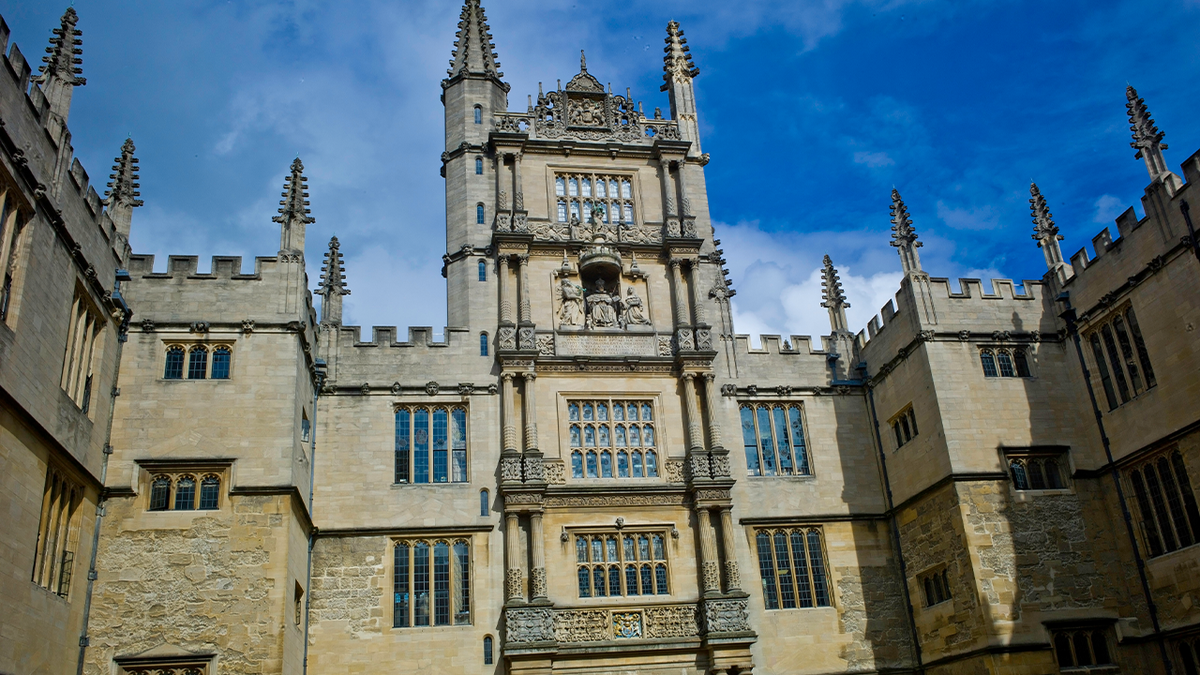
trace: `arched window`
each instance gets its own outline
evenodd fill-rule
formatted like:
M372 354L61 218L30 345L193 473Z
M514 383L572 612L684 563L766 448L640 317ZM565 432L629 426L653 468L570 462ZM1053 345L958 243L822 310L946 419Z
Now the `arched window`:
M485 636L483 644L484 656L484 665L494 665L493 648L493 638L490 636Z
M1007 350L1000 350L997 354L997 358L1000 375L1004 377L1015 377L1015 372L1011 355Z
M486 332L480 332L480 356L489 356L488 347L488 336Z
M995 359L993 352L989 350L983 350L981 353L981 362L985 377L997 377L998 375Z
M1016 370L1017 377L1030 377L1031 375L1028 364L1027 355L1024 349L1016 349L1013 353Z
M584 478L583 457L581 451L576 450L571 453L572 471L572 478Z
M476 208L477 224L485 224L485 217L484 206L482 203L478 203Z
M215 348L213 353L211 379L228 379L230 375L230 370L231 348L223 346Z
M485 260L480 260L478 263L478 281L483 282L487 281L487 266Z
M205 379L207 372L207 360L208 355L207 350L203 347L198 346L192 348L189 355L188 370L188 379Z
M480 491L480 516L485 517L489 515L490 509L490 493L486 488Z
M154 511L163 511L168 509L170 498L171 480L166 476L157 476L152 483L150 498L149 510Z
M220 479L214 475L204 476L201 483L199 506L199 510L214 510L218 509L219 501Z
M477 105L474 108L474 124L482 124L482 110L481 106Z
M174 510L191 510L195 508L195 480L190 476L183 476L177 481L175 493Z
M483 175L483 159L478 156L475 160L475 175Z
M172 346L167 350L164 374L164 379L181 379L183 375L184 353L183 347L179 346Z

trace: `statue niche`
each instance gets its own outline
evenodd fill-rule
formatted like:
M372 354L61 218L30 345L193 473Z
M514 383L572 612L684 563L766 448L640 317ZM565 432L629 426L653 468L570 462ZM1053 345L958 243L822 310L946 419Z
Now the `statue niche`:
M569 266L565 257L557 288L559 298L558 329L563 331L580 330L609 332L616 331L653 332L645 302L632 285L626 284L623 293L621 281L623 270L619 252L607 244L607 236L603 231L594 233L591 244L580 254L578 270L579 284L575 283L569 276Z
M619 296L614 297L607 291L604 278L598 278L594 283L594 289L586 296L587 310L586 328L620 328L618 314L620 301Z

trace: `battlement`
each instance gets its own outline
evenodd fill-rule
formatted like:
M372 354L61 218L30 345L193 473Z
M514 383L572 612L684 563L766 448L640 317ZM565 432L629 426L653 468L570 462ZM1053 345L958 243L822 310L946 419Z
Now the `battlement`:
M813 349L813 337L805 335L792 335L786 340L779 334L764 334L759 336L761 347L756 349L752 345L750 334L734 334L735 351L740 355L798 355L809 356L816 355L823 356L828 353L828 337L820 338L823 348Z
M429 349L461 349L464 344L478 348L478 344L470 339L470 329L462 327L445 327L442 341L436 341L433 327L429 326L408 327L408 341L400 342L395 340L398 330L396 326L372 326L372 340L366 341L361 340L362 326L339 326L337 335L340 347L357 347L362 348L385 347Z
M242 256L213 256L209 273L198 273L199 256L175 255L168 256L166 272L154 272L155 255L149 254L135 254L130 256L127 270L135 277L146 279L175 279L220 280L262 280L264 270L268 270L282 264L278 256L260 256L254 258L254 272L249 274L242 273Z

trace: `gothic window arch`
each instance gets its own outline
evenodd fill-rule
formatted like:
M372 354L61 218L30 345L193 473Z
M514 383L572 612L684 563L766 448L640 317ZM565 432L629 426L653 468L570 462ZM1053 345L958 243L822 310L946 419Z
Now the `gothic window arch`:
M489 635L484 637L483 647L484 665L494 665L493 644L493 637Z
M485 212L483 203L477 203L476 208L476 220L477 224L485 224Z
M488 489L482 489L480 492L480 517L488 517L490 513L490 494Z
M83 499L83 489L63 472L52 466L48 468L44 489L32 581L42 587L63 597L68 595L74 568L74 554L77 550L81 520L80 506Z
M659 531L634 532L614 530L594 533L580 533L575 535L577 591L580 598L650 595L669 595L669 562L667 558L666 533Z
M996 366L995 355L993 351L989 349L985 349L980 352L981 363L985 377L998 377L998 371Z
M984 376L990 378L1031 377L1028 352L1024 347L990 347L980 350L980 361Z
M469 541L465 539L439 538L396 539L393 549L393 627L401 628L459 625L471 625L471 589L472 579Z
M1156 378L1140 328L1132 307L1128 305L1104 318L1098 327L1092 329L1087 336L1096 366L1096 372L1105 395L1110 411L1137 397L1156 386Z
M793 609L831 606L831 601L820 527L793 527L791 528L764 529L756 531L756 545L766 609Z
M475 175L483 175L483 159L480 157L475 157Z
M173 510L191 510L195 508L196 481L193 476L184 474L175 480L174 501Z
M1132 486L1140 517L1143 539L1151 558L1200 543L1200 511L1182 454L1177 448L1165 453L1156 455L1134 467L1128 472L1127 477Z
M232 350L227 346L219 346L213 349L211 372L211 379L229 379L230 375L231 356Z
M204 346L196 345L189 350L188 367L187 378L192 380L201 379L205 379L207 374L208 356L208 350Z
M487 332L480 332L480 356L489 356L488 340L488 336Z
M425 405L402 405L395 409L395 449L394 482L398 484L467 483L467 410L465 406Z
M148 511L169 511L218 510L221 506L222 473L218 471L180 471L176 472L155 472L150 479L148 502L146 507Z
M172 345L167 348L163 378L168 379L182 379L183 375L184 358L185 352L184 347L179 345Z
M485 260L480 260L477 265L478 275L478 281L483 282L487 282L487 266Z
M742 403L740 407L740 417L745 455L749 475L755 476L796 475L811 475L811 468L804 427L802 406L797 403Z
M475 105L473 109L474 121L475 124L482 124L482 107L479 105Z

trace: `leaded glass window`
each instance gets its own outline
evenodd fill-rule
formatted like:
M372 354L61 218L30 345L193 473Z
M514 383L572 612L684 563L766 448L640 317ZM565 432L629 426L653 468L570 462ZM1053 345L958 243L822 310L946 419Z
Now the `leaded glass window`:
M1140 517L1140 527L1146 547L1151 557L1170 552L1200 542L1200 512L1183 456L1177 449L1143 462L1128 473L1128 479L1132 486Z
M395 413L395 448L394 483L426 483L467 482L467 411L463 406L398 406Z
M1127 307L1108 316L1087 336L1095 363L1095 368L1110 411L1156 386L1156 380L1143 337L1132 307Z
M669 573L664 532L634 532L613 530L609 532L581 534L575 534L578 588L579 598L669 594Z
M164 372L164 379L182 379L183 375L184 356L185 352L183 346L172 346L167 349Z
M594 217L596 222L634 224L634 210L631 177L586 173L572 173L555 175L555 191L557 198L557 221L564 223L568 221L568 214L585 222Z
M811 471L801 404L796 403L742 403L740 413L743 441L749 475L810 475Z
M203 347L197 346L191 349L189 353L188 370L188 379L205 379L207 372L208 351Z
M214 349L213 354L211 370L211 379L229 379L230 375L231 355L231 348L222 346Z
M577 479L590 478L608 479L645 478L657 478L659 474L659 461L656 439L654 408L651 402L619 399L569 400L567 407L567 434L571 450L572 477Z
M822 544L822 536L819 528L778 528L757 530L755 540L766 609L786 609L826 607L831 605Z

